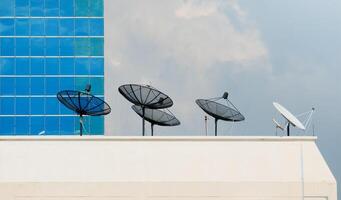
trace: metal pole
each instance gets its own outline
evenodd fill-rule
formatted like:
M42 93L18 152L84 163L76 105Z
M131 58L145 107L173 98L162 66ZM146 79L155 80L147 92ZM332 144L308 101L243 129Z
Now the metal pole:
M83 124L82 126L83 121L81 120L83 120L83 116L81 114L80 117L80 136L82 136L83 128Z
M142 116L143 114L142 121L142 136L145 136L145 117L144 119L145 113L145 109L143 105L142 110Z
M205 118L205 133L207 137L207 131L208 133L207 126L207 116L205 116L204 120Z
M217 136L217 124L218 120L219 119L215 118L215 136Z
M287 128L287 136L290 136L290 123L289 121Z
M151 124L151 136L153 136L154 128L153 129L154 125L155 124Z

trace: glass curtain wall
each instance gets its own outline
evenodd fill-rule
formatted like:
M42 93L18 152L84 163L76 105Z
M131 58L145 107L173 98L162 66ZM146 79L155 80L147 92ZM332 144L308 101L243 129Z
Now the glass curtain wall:
M0 0L0 135L66 135L79 133L79 120L77 116L59 103L56 97L57 92L63 90L84 90L86 84L92 84L92 93L104 98L104 33L103 0ZM104 134L104 117L85 118L85 132L89 134Z

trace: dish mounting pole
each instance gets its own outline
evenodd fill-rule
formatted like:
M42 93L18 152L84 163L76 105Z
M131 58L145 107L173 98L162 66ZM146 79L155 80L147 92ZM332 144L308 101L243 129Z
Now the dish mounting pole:
M287 136L290 136L290 122L288 122L287 129Z
M215 118L215 136L217 136L217 126L218 120L219 119Z
M143 115L142 120L142 136L145 136L145 108L146 107L142 106L142 117Z
M84 116L80 115L80 136L82 136L83 128L83 117Z

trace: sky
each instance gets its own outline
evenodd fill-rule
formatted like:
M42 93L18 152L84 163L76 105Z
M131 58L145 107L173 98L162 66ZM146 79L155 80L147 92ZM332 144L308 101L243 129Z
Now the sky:
M144 1L134 0L106 0L105 5L105 69L106 99L112 107L112 114L106 118L106 135L141 135L141 120L130 108L131 104L120 95L117 89L120 85L128 83L147 84L157 88L172 97L175 105L169 110L176 115L181 122L180 126L171 128L155 127L154 131L155 135L204 135L204 113L195 103L196 98L209 98L221 96L225 91L229 92L229 98L247 119L243 122L233 124L219 121L219 135L275 135L275 128L271 118L275 118L283 124L283 120L271 104L275 101L279 102L295 114L309 111L312 107L316 108L312 126L305 132L293 129L293 135L312 135L314 126L314 134L318 136L317 144L338 181L341 181L341 151L337 148L341 141L341 91L340 87L341 63L341 1L337 0L294 0L278 1L260 0L256 1L240 0L148 0ZM208 118L208 134L214 134L214 119ZM148 135L150 130L147 124L146 129ZM280 136L285 133L279 131Z

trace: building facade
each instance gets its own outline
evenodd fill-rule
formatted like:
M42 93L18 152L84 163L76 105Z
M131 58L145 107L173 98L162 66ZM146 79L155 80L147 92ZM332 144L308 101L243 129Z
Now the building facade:
M78 134L79 128L79 120L77 116L58 102L56 95L59 90L83 90L87 84L92 84L92 93L100 97L104 97L104 31L103 0L0 0L0 135L36 135L40 134L53 135L59 135ZM104 131L104 117L99 117L85 118L85 132L102 135Z

